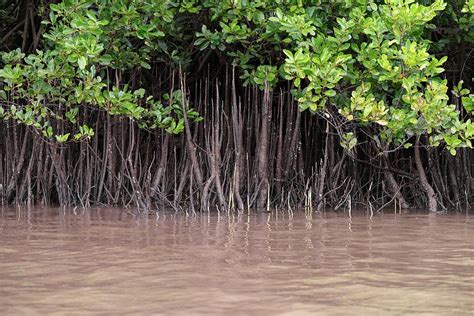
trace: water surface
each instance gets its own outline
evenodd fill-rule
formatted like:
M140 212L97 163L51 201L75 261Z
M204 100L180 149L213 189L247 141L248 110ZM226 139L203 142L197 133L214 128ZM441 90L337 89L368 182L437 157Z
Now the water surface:
M142 314L189 315L204 314L267 315L339 315L350 314L393 315L414 314L461 315L474 313L474 217L463 215L380 215L369 218L363 214L350 218L345 214L326 213L309 217L302 212L290 217L285 213L245 216L189 216L170 214L138 219L118 209L95 209L91 210L2 208L0 212L0 305L3 315L76 315L101 314L119 315Z

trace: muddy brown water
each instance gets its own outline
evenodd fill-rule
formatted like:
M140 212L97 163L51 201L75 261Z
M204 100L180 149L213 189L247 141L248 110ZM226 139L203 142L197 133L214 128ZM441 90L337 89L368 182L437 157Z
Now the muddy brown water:
M2 208L0 214L0 314L5 315L193 315L197 314L230 315L398 315L412 314L461 315L474 313L474 216L464 215L437 216L421 214L400 215L386 214L370 218L363 214L350 218L345 214L328 213L309 217L302 212L290 217L285 213L245 216L189 216L170 214L137 219L123 211L115 209L95 209L91 210Z

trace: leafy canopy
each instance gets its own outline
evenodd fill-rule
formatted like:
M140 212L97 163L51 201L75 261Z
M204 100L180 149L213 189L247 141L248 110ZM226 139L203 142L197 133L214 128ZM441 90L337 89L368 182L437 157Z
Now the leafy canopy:
M210 11L213 29L203 25L195 44L204 49L211 47L226 52L244 72L242 77L248 84L256 84L262 87L265 80L274 86L279 78L291 81L301 110L324 113L329 117L334 116L335 112L343 117L349 130L355 124L367 128L376 140L395 144L409 146L408 140L414 135L428 135L432 144L438 146L443 140L453 155L458 147L471 147L471 141L474 135L474 127L470 119L463 121L458 108L450 103L447 80L443 78L444 64L448 57L437 57L430 51L432 43L426 35L434 18L446 9L446 3L441 0L436 0L424 5L426 1L404 0L311 1L282 0L278 1L204 1L202 7ZM472 26L472 0L465 4L460 24L466 29ZM459 85L458 90L466 111L473 112L473 95ZM355 146L354 139L346 136L342 139L351 139L345 146L349 148Z
M463 35L458 39L472 44L473 0L463 1L461 13L444 1L387 0L383 1L367 0L184 0L180 1L162 0L143 1L65 0L50 7L48 30L44 37L44 49L26 57L19 50L2 54L4 66L0 71L0 81L3 87L0 91L0 117L14 119L40 130L47 138L55 135L58 141L69 140L67 134L58 135L53 129L62 120L76 127L73 139L89 138L94 131L76 119L79 112L87 106L105 110L114 115L126 116L138 121L142 128L166 128L169 132L178 133L183 130L183 120L181 91L175 91L157 101L144 89L132 89L123 78L134 71L145 72L152 67L151 61L170 67L191 65L193 60L202 56L189 47L228 56L241 71L241 77L245 83L262 87L275 87L282 82L290 81L300 109L322 114L339 122L344 146L349 149L357 144L353 127L358 126L368 131L378 144L385 143L410 146L409 140L415 135L427 135L434 146L445 143L453 155L458 147L471 147L474 130L470 117L474 110L473 96L462 82L456 83L451 96L444 71L447 57L433 54L443 44L431 41L429 34L436 26L432 24L437 17L456 20ZM194 110L188 109L191 119L198 120L199 116Z

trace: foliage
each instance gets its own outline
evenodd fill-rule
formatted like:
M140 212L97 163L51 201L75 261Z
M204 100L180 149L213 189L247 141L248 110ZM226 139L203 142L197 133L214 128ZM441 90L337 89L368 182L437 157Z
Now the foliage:
M146 98L144 89L131 89L121 78L123 72L138 68L148 69L152 67L146 61L150 60L152 54L166 53L166 45L162 40L165 35L164 30L169 35L176 31L172 22L176 9L169 5L169 1L155 1L150 4L142 1L133 1L127 4L119 0L108 6L106 1L77 1L68 0L50 6L49 21L43 21L49 26L49 30L44 36L46 42L44 50L26 56L18 49L1 55L4 66L0 71L0 81L3 87L0 91L0 101L4 105L0 113L0 118L13 119L28 126L32 126L44 136L60 142L90 138L94 132L85 122L80 122L79 114L90 107L104 110L113 115L122 115L138 121L142 128L164 128L171 133L181 133L183 124L182 101L180 91L174 91L175 99L164 96L164 103L150 96ZM195 111L189 108L189 118L196 119L200 118ZM73 128L67 134L63 123L68 123Z
M428 135L435 146L443 140L454 155L456 147L471 146L473 124L468 120L463 122L457 108L449 102L448 83L442 76L447 56L437 57L430 52L432 43L426 35L427 30L434 27L429 23L446 8L446 3L440 0L424 5L413 0L388 0L384 2L367 0L351 1L204 1L216 28L213 32L204 26L195 43L202 48L212 47L225 50L221 45L226 45L229 54L244 71L243 77L248 83L262 85L262 78L266 76L269 82L275 83L274 72L263 72L264 67L278 67L281 78L293 82L300 109L331 114L335 110L344 117L347 123L354 122L367 129L372 136L389 143L400 144L407 142L413 135ZM471 2L466 2L458 21L465 32L472 27ZM464 90L463 103L470 112L473 98L466 97L468 91ZM345 137L350 140L353 148L354 134Z
M64 120L77 127L71 137L77 139L92 136L90 128L83 134L86 122L79 122L77 115L87 107L103 109L114 115L122 115L138 121L142 128L164 128L173 134L183 131L183 117L180 91L174 91L161 101L148 97L144 89L133 90L123 77L137 69L144 72L152 67L151 60L171 67L187 66L200 55L188 47L193 45L201 50L228 56L239 69L246 84L275 87L282 82L290 81L300 109L323 114L328 118L343 118L343 124L338 125L347 147L353 148L357 142L355 127L363 128L376 142L408 146L413 135L427 135L432 145L437 146L443 142L452 153L459 147L471 147L474 126L469 118L473 110L473 95L461 83L449 81L444 73L447 57L444 48L450 42L463 42L466 47L472 47L473 0L448 2L441 0L426 1L404 0L310 0L185 0L181 1L161 0L145 1L66 0L49 6L49 20L43 22L49 28L44 37L44 49L26 57L18 51L3 54L4 67L0 71L0 80L3 84L3 91L0 95L4 105L1 115L35 127L47 137L58 136L57 141L67 140L66 133L51 130ZM461 30L444 41L432 41L438 31L436 24ZM197 121L200 116L190 109L188 115Z

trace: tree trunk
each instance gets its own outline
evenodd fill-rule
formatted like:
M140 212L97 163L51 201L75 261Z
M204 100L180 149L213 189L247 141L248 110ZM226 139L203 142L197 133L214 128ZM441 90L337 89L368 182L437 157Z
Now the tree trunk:
M438 205L435 192L432 187L429 183L421 160L420 153L420 141L419 136L417 136L414 149L415 157L415 162L419 177L420 183L427 196L428 202L428 208L429 212L433 213L438 211Z
M269 184L268 175L268 149L269 145L268 136L268 127L270 120L271 113L270 106L270 88L268 82L265 82L265 87L263 99L263 106L261 126L259 138L258 159L259 189L257 207L260 210L264 208L268 195Z
M318 194L317 211L319 212L323 209L324 205L323 201L324 193L325 181L327 172L329 148L330 127L330 123L326 121L326 135L324 151L323 161L320 168L319 181L318 190Z
M244 204L240 193L241 189L241 182L242 160L243 145L242 144L242 118L240 113L241 109L240 103L237 102L236 90L235 81L235 69L233 69L232 74L232 115L233 137L235 157L234 167L233 188L233 192L236 203L237 211L244 211Z

